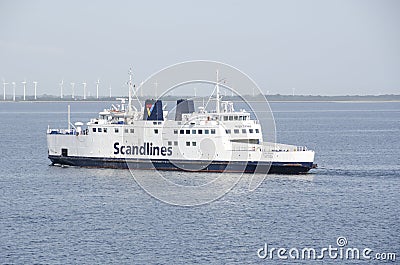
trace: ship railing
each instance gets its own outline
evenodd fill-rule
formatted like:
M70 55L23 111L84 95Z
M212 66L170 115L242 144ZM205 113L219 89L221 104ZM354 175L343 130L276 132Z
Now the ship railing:
M282 144L272 143L263 143L263 148L261 149L265 152L297 152L308 151L307 147L305 146L298 146Z
M260 151L261 149L261 147L252 146L250 147L246 146L242 146L240 147L234 147L230 150L233 151L246 151L244 152L253 151Z
M255 145L237 146L233 147L231 151L253 151L272 152L297 152L308 151L307 147L305 146L298 146L281 144L267 143L262 143L261 145L253 144Z
M47 134L53 134L70 135L76 135L76 130L74 129L69 129L71 130L65 129L48 129L47 132Z

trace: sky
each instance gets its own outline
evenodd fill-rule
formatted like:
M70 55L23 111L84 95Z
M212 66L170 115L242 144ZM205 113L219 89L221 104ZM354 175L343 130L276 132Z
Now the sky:
M38 81L38 94L59 94L59 82L64 79L64 94L71 94L71 82L76 83L76 90L82 90L82 82L86 82L88 91L94 94L96 80L100 78L100 95L108 95L110 84L114 94L125 95L128 69L133 67L135 83L139 83L155 72L172 64L193 60L210 60L222 62L237 67L253 79L266 94L292 94L294 88L297 95L359 95L400 94L400 0L383 0L269 1L204 0L200 1L184 0L150 1L38 1L0 0L0 77L7 82L16 82L17 95L22 93L22 81L27 80L28 95L33 93L33 81ZM12 87L7 85L7 94L11 94Z

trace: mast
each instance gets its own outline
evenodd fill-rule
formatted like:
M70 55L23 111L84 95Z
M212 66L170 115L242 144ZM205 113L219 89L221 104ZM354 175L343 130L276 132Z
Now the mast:
M217 69L216 73L217 77L216 88L216 113L220 113L220 98L219 81L219 70Z
M70 132L70 123L71 125L70 118L70 105L68 105L68 132Z
M128 86L129 91L128 96L128 112L131 112L132 108L132 68L130 68L129 73L129 82Z

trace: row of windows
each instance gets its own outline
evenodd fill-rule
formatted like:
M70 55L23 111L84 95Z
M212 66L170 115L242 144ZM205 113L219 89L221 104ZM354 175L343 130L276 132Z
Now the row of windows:
M223 119L225 121L229 121L227 120L231 121L236 120L234 121L240 120L238 121L246 120L250 117L247 116L224 116Z
M173 141L168 141L168 146L172 146L172 142L174 145L174 146L178 146L178 141L171 142Z
M93 128L93 132L103 132L107 133L107 128ZM168 146L173 146L171 145L178 146L178 141L169 141L167 142ZM197 143L195 142L186 142L186 146L197 146ZM124 130L127 134L129 132L134 133L134 129L130 128L132 129L126 129ZM119 132L119 128L114 128L115 132L117 133ZM158 133L158 129L155 129L157 132ZM215 134L215 130L212 130L214 133ZM208 131L207 129L206 131Z
M227 129L225 130L227 134L231 134L232 132L232 130L231 129ZM240 130L239 129L235 129L233 130L235 134L239 134ZM254 133L254 131L253 129L249 129L249 133ZM244 134L246 133L246 129L242 129L242 133ZM259 129L257 129L259 128L255 129L255 132L258 133L259 133Z
M180 131L179 129L179 134L214 134L216 133L215 129L210 129L212 130L206 129L191 129L193 130L187 129L181 129ZM107 128L92 128L93 132L97 132L101 133L102 132L107 133ZM127 129L129 128L125 128L123 133L134 133L134 129L133 128ZM240 130L239 129L235 129L233 130L235 134L239 134ZM225 130L227 134L231 134L231 129L227 129ZM119 132L119 128L114 128L114 132L117 133ZM159 129L154 129L154 133L157 134L159 133ZM247 130L246 129L242 129L242 133L246 134ZM249 133L254 133L254 129L249 129ZM259 133L259 129L255 129L255 133ZM178 130L174 130L174 134L178 134Z
M107 128L93 128L92 131L95 132L100 132L101 133L102 132L107 133Z
M186 144L186 146L197 146L197 142L192 141L194 142L187 141ZM173 141L175 142L169 141L168 142L168 146L171 146L173 142L174 146L178 146L178 141Z
M191 129L193 130L188 129L184 130L185 129L181 129L180 131L179 129L179 134L210 134L214 134L216 133L215 129L210 129L212 130L206 129ZM174 130L174 134L178 134L178 130Z
M195 142L191 142L187 141L186 144L186 146L195 146L198 144Z
M107 133L107 128L92 128L93 133L94 132L98 132L100 133L102 132ZM133 128L127 129L129 128L125 128L124 131L126 133L134 133L134 129ZM117 133L119 132L119 128L114 128L114 132Z

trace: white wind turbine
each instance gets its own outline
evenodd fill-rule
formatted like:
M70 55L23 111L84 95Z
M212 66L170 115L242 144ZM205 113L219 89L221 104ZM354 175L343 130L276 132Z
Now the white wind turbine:
M3 99L5 102L6 98L6 85L10 84L6 82L5 81L3 78Z
M98 100L99 96L99 84L100 80L98 79L96 83L96 97Z
M110 83L109 90L109 96L111 99L112 95L112 88Z
M157 99L157 91L159 83L158 83L156 79L155 83L153 83L155 86L155 96Z
M75 92L74 89L75 83L73 82L69 83L71 84L72 92L71 96L72 94L72 98L73 100L75 96Z
M26 83L27 83L25 79L22 83L23 85L23 99L25 102L26 96Z
M17 100L16 99L16 83L14 82L12 82L13 88L13 101Z
M83 99L86 100L86 87L87 83L86 82L82 82L83 88Z
M64 81L62 80L61 79L60 86L60 98L63 99L63 85Z
M34 87L34 98L36 101L37 97L37 84L38 82L37 81L33 81Z

